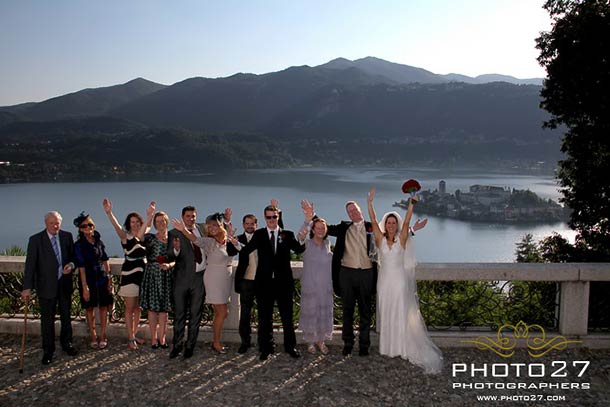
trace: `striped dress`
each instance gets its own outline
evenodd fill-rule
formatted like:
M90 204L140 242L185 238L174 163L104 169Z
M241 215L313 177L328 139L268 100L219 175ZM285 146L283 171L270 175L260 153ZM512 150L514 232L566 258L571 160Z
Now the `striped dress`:
M146 250L144 246L136 236L127 235L127 240L122 246L124 250L125 258L121 271L119 295L123 297L138 297L143 276L143 272L145 267L145 262Z

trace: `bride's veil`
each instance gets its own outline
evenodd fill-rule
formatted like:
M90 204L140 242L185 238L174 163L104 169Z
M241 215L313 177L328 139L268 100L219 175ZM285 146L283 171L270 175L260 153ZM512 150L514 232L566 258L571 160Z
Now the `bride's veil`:
M441 371L443 363L442 353L436 345L431 340L424 321L420 311L415 274L415 267L417 263L415 253L414 241L413 237L409 235L403 257L403 271L405 278L405 295L407 311L407 332L409 332L409 361L424 368L427 373L437 373Z

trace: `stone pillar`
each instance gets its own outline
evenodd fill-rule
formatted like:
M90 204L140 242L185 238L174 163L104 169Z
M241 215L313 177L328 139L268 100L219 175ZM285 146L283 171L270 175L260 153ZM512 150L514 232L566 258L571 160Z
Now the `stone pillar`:
M559 326L559 332L563 335L569 335L586 336L588 332L588 319L589 291L590 285L589 281L565 281L561 283L560 307Z

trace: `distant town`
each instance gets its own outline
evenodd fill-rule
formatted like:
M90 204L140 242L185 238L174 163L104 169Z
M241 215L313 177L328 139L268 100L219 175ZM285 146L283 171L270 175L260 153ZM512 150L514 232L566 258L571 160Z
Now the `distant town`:
M566 221L569 217L569 210L550 199L543 199L533 192L528 190L521 190L485 185L471 185L468 192L456 190L454 194L446 193L446 182L441 180L436 190L432 191L428 190L419 192L421 198L416 207L416 212L441 217L480 222L523 223L541 223ZM402 208L407 208L408 200L401 200L393 205Z

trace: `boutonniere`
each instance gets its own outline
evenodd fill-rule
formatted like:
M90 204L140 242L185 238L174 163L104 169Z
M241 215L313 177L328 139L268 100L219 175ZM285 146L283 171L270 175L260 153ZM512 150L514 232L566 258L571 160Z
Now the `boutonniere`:
M286 238L286 237L285 233L281 232L278 236L278 244L283 242L282 241Z

